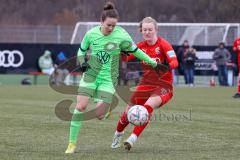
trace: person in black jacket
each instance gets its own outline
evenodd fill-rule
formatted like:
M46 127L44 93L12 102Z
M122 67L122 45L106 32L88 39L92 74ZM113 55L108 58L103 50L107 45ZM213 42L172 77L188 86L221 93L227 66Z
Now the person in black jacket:
M184 68L185 68L184 70L186 78L186 84L190 86L193 86L194 84L194 75L195 69L194 71L195 66L195 62L197 59L196 54L196 50L193 48L188 48L185 52L183 56L183 60Z
M183 60L184 54L186 51L187 50L188 50L190 46L188 40L184 40L183 44L180 47L177 52L177 56L179 64L178 70L179 74L183 74L184 76L185 84L187 84L186 74L185 73L184 62Z

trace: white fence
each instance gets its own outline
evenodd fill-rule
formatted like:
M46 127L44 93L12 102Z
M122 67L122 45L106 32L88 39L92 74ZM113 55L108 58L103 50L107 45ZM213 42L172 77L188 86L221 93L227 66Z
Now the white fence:
M174 45L181 45L186 38L189 41L191 45L196 45L211 46L218 45L219 42L224 42L228 45L232 45L235 38L240 35L240 23L158 23L159 29L159 35L166 39ZM72 44L79 43L86 31L95 26L99 24L99 22L80 22L76 24L72 37L71 42ZM135 41L137 42L141 40L141 35L138 31L138 23L117 23L125 28Z
M74 27L64 26L56 25L58 26L0 26L0 42L3 43L67 43L69 44L73 31Z
M217 45L221 41L225 42L227 46L228 45L232 45L233 40L238 36L240 36L240 23L159 23L159 35L165 38L169 41L174 45L181 45L184 40L188 39L191 45L201 45L208 46ZM62 26L58 25L54 26L0 26L0 43L67 43L78 44L81 40L86 31L94 26L99 24L99 22L80 22L76 24L75 29L71 26ZM124 23L120 22L119 25L123 26L130 34L136 42L142 40L141 35L138 31L138 23Z

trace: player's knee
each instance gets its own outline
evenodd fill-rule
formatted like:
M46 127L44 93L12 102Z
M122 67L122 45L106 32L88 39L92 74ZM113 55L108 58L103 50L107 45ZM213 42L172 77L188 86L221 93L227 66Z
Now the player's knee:
M107 111L102 109L97 109L95 115L96 113L96 118L99 120L105 119L104 118L107 113Z
M77 109L81 112L85 111L87 106L88 105L81 104L79 102L76 106L76 110Z
M99 120L103 120L104 119L104 115L98 115L95 117Z

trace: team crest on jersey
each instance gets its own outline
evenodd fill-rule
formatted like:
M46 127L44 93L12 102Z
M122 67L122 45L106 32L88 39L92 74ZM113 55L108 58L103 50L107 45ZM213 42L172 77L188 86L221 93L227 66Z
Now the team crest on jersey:
M105 63L109 62L110 58L110 55L105 51L99 51L97 54L97 58L100 63L103 64L107 64Z
M107 51L112 51L116 49L117 48L117 44L112 42L108 42L110 43L105 44L104 49Z
M158 46L156 49L155 47L155 52L156 54L160 54L160 48Z

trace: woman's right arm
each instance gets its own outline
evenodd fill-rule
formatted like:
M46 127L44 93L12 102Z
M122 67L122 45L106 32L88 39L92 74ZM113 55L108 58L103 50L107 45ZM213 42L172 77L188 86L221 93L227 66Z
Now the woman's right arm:
M86 51L88 50L90 45L90 41L89 38L88 33L86 33L83 38L82 43L81 41L80 46L78 50L77 57L78 55L78 59L80 63L81 65L85 60Z

